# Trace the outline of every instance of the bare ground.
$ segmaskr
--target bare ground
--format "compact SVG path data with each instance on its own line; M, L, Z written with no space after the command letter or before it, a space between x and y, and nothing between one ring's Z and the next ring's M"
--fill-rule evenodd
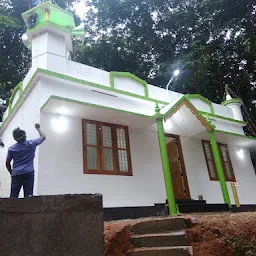
M197 218L197 223L189 225L187 230L188 238L188 244L193 246L194 256L256 256L256 212L249 213L225 213L203 214L190 215ZM129 220L106 222L104 235L105 239L105 256L125 256L132 247L129 241L130 234L129 229L132 224L140 221L144 219L140 219L136 220Z
M104 234L105 252L105 256L123 256L127 255L127 253L132 247L129 241L130 235L129 229L130 225L134 223L134 221L132 220L127 220L123 221L119 221L105 222L104 229Z
M195 215L198 219L198 223L187 229L189 244L193 246L194 256L247 256L256 255L256 212L248 212L246 213L237 213L233 214L231 213L207 214Z

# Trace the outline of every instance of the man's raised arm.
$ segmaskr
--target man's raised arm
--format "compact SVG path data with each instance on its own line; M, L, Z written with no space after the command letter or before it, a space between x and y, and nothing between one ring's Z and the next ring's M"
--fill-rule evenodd
M36 123L38 124L35 124L35 128L36 128L41 138L44 140L46 139L46 136L45 135L41 130L40 124Z

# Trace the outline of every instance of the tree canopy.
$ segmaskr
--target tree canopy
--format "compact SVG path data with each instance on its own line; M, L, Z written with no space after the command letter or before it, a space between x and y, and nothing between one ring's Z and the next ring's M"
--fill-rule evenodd
M251 116L255 121L256 115L255 107L256 89L256 5L254 0L214 0L126 0L87 0L86 5L88 11L83 19L86 27L86 35L84 40L76 39L74 56L77 61L110 71L128 71L157 86L164 87L172 76L174 69L180 69L180 75L172 81L170 88L181 93L199 93L213 101L220 103L223 99L225 85L228 84L234 93L242 98ZM5 90L14 86L26 73L29 60L29 52L23 45L20 38L25 29L20 14L27 9L26 1L14 0L1 0L0 8L0 84ZM58 5L69 10L75 0L55 0Z
M22 13L28 10L28 1L14 0L1 0L0 5L0 98L7 98L7 93L10 89L15 87L17 83L21 81L24 77L28 71L28 66L30 62L30 52L23 44L21 38L22 34L25 32L26 28L21 16ZM72 6L73 1L69 0L55 0L56 3L63 8L68 9Z
M140 1L134 0L88 0L89 12L85 18L85 22L87 26L87 36L83 42L79 42L76 48L76 59L81 62L107 70L128 71L158 86L162 87L166 85L175 69L180 69L180 76L171 83L171 89L183 93L199 93L213 101L220 103L223 99L224 89L226 84L244 101L251 115L256 117L255 105L256 75L256 5L254 1L248 0L242 1L218 0L214 1L210 0L144 0Z

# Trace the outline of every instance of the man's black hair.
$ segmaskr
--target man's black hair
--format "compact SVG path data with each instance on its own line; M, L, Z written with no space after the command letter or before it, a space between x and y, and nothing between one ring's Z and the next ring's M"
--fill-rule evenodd
M26 133L25 131L20 129L21 128L15 128L17 129L13 130L13 138L19 143L24 142L26 139Z

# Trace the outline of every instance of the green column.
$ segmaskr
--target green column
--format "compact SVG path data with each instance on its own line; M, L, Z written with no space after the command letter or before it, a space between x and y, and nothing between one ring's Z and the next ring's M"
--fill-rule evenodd
M170 215L176 215L177 213L177 207L175 201L172 181L170 167L167 149L165 135L163 125L163 118L159 118L155 121L157 122L158 135L160 150L162 163L164 175L165 184L169 209Z
M217 171L218 176L220 183L221 188L224 200L225 203L229 205L230 209L231 208L231 204L229 195L226 182L224 173L222 163L220 156L218 147L214 130L213 130L209 132L211 146L213 154L215 164Z

